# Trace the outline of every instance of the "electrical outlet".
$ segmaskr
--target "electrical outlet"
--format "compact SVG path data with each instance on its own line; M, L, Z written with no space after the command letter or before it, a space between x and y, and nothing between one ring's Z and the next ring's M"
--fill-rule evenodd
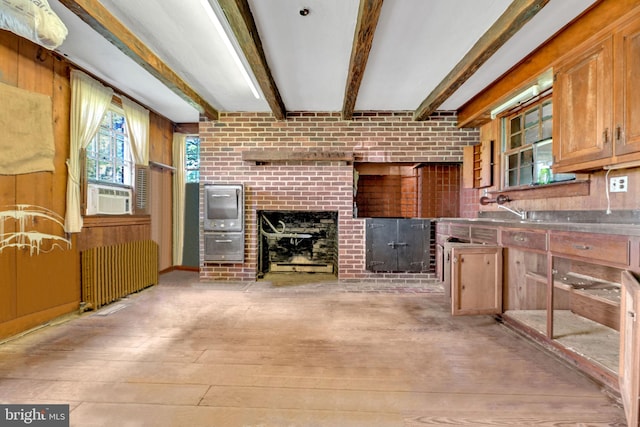
M614 177L610 178L610 186L609 188L610 192L627 192L628 188L628 183L627 176L621 176L617 177Z

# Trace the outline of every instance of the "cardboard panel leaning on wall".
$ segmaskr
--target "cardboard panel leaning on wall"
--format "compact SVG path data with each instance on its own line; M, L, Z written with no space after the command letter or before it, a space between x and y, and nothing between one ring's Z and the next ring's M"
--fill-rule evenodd
M0 32L0 78L2 82L27 90L51 96L52 102L55 150L54 172L42 172L0 177L0 210L5 210L17 204L25 204L47 209L64 218L66 183L66 168L65 161L68 156L70 95L67 64L30 42L6 32ZM42 241L39 252L26 249L7 248L0 253L0 263L3 273L3 281L0 292L0 336L7 336L29 328L55 317L77 309L80 299L79 270L78 254L75 245L52 249L47 241ZM38 232L57 235L62 234L56 224L46 221L34 223ZM10 230L15 231L15 227L5 221L5 233Z

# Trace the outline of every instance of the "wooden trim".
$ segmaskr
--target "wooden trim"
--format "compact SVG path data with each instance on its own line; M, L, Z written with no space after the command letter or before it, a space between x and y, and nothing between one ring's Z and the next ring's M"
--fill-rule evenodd
M380 13L382 8L383 0L361 0L351 53L343 104L342 115L343 120L349 120L352 118L357 97L367 63Z
M218 111L206 101L180 77L148 47L130 31L103 6L96 0L59 0L62 4L139 65L159 80L172 91L211 120L218 120Z
M320 151L306 151L302 152L292 151L266 150L257 151L250 150L242 152L242 161L267 162L300 161L341 161L352 162L354 157L352 152Z
M483 91L474 97L458 110L458 127L478 127L490 121L490 110L501 101L507 99L520 89L530 84L540 75L552 67L560 60L588 39L609 30L617 20L630 13L634 9L639 10L637 0L603 0L598 2L551 39L544 44Z
M513 200L523 200L542 199L564 197L587 196L590 194L590 181L575 181L552 183L539 186L527 186L511 188L489 192L489 194L507 194Z
M199 123L178 123L174 125L174 132L176 133L180 133L192 135L198 135L199 133Z
M254 19L249 6L246 0L218 0L218 2L224 12L227 19L246 58L274 115L279 120L284 120L286 117L286 110L285 106L269 68L263 48Z
M92 215L83 217L83 227L87 228L94 227L108 227L121 226L144 225L151 225L151 215Z
M60 321L64 320L61 317L76 312L79 308L80 304L80 300L61 305L19 317L0 324L0 338L7 338L19 334L24 334L36 329L47 326L47 322L57 318L61 318Z
M475 73L491 56L515 34L547 4L549 0L514 0L506 10L498 19L483 35L466 55L422 102L414 114L414 120L425 120L447 99Z

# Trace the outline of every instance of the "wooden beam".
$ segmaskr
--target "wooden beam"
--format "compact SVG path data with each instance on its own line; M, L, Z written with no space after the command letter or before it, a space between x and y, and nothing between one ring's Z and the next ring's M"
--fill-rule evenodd
M425 99L414 113L414 120L425 120L432 113L461 86L503 45L549 2L549 0L514 0L506 10L498 19L483 35L463 58L431 93Z
M248 62L276 119L283 120L286 118L286 110L272 75L268 66L259 35L249 6L246 0L217 0L223 10L227 19Z
M201 113L211 120L218 120L218 111L202 98L165 63L157 56L149 48L118 20L97 0L60 0L60 2L110 42L175 93Z
M360 0L359 11L358 16L351 53L349 68L345 90L342 112L342 119L349 120L352 118L357 97L367 63L380 13L382 8L383 0Z
M478 127L490 121L490 110L497 104L513 95L518 90L535 81L538 76L546 71L586 40L601 31L608 31L607 27L614 26L615 21L628 14L635 13L640 13L640 5L637 0L601 0L595 4L554 37L545 43L483 91L477 95L458 110L458 127Z

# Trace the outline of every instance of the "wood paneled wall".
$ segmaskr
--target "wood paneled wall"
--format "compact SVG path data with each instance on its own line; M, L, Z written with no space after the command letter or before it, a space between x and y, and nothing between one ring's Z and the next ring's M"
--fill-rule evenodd
M55 145L54 172L40 172L12 176L0 175L0 211L10 210L15 204L28 204L48 209L63 217L65 212L66 176L66 160L69 154L69 114L70 96L68 64L54 57L49 51L5 31L0 31L0 81L5 84L51 97L52 102L54 141ZM79 264L74 239L72 249L53 249L48 252L33 253L28 249L4 248L0 254L0 337L11 335L34 326L49 319L76 309L80 301ZM61 235L63 231L53 225L38 224L38 231ZM4 223L4 233L16 231L15 225L9 220ZM30 120L27 116L15 120Z
M172 190L171 171L159 169L152 178L150 189L151 212L149 216L121 218L89 218L82 233L73 236L71 249L54 249L47 253L32 254L27 249L5 248L0 253L0 338L13 335L78 309L81 298L80 273L80 249L152 238L160 245L160 268L171 267L171 226L172 222L171 199ZM10 176L0 174L0 211L11 209L15 204L29 204L49 209L64 218L66 208L66 185L67 175L66 160L69 156L70 85L69 78L71 65L62 58L8 31L0 30L0 82L26 90L50 96L52 100L55 150L54 171ZM171 165L173 122L152 112L150 116L150 159ZM16 231L14 221L4 221L4 233ZM63 230L47 230L44 224L37 230L62 234ZM16 120L29 120L29 117L16 117Z

